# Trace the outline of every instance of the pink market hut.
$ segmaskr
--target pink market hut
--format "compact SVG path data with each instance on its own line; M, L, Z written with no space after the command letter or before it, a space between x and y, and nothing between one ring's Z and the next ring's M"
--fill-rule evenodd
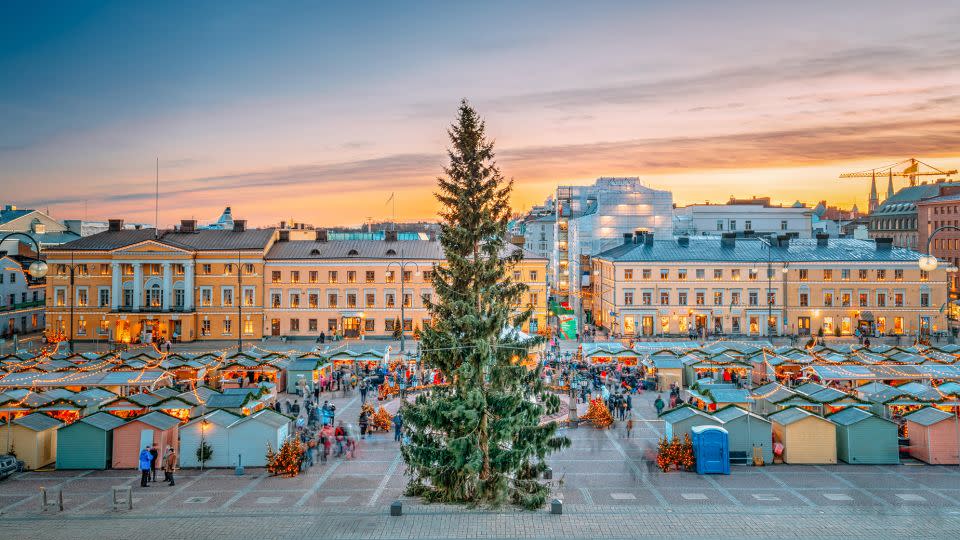
M904 416L905 428L905 434L909 441L909 456L929 464L960 465L960 439L960 428L957 416L933 407L925 407Z
M133 419L113 429L112 469L136 469L139 462L139 453L146 446L156 443L161 451L165 451L168 446L172 446L179 455L179 447L178 428L180 420L161 412L155 411Z

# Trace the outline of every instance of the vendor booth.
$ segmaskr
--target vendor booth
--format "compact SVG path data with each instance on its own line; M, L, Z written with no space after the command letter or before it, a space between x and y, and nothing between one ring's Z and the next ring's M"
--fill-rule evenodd
M731 458L743 459L745 464L753 463L754 451L758 452L764 463L769 465L773 461L772 438L772 425L769 420L740 407L731 405L714 412L713 417L721 422L721 426L727 431L728 435Z
M57 434L56 469L89 469L102 470L111 467L113 445L113 430L124 424L125 420L105 412L97 412L69 425L61 427Z
M671 440L675 437L682 440L684 436L691 434L691 429L695 426L703 425L720 426L721 422L712 416L696 408L687 405L683 405L664 413L659 417L664 423L665 434L666 438Z
M112 467L116 469L135 469L138 465L140 451L146 446L156 443L161 452L165 451L168 446L173 446L179 455L178 433L177 429L180 423L179 419L160 412L151 412L145 415L137 417L120 426L114 428Z
M10 424L0 426L7 436L3 437L7 442L5 453L15 452L18 459L24 461L24 468L30 470L38 469L55 462L57 447L57 432L62 423L55 419L45 414L37 412L14 419Z
M836 425L822 417L798 407L791 407L773 414L768 417L772 424L773 437L774 441L783 445L782 462L789 464L835 464L837 460L836 439Z
M825 417L836 425L837 458L849 464L899 464L898 424L855 407L848 407Z
M214 410L179 427L180 446L181 450L180 465L186 468L200 467L200 461L198 457L198 450L204 442L212 451L208 459L204 463L204 467L229 467L231 463L228 428L239 420L240 416L224 410Z
M956 416L932 407L925 407L904 416L906 435L909 439L909 453L911 457L929 464L935 464L956 465L960 464L958 438L960 434L958 430L958 420Z

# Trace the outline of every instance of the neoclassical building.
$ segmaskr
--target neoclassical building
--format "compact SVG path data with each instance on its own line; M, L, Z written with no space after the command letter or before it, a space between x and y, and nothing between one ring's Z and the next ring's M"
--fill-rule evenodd
M184 220L179 229L172 231L149 229L124 230L121 220L111 220L109 230L45 250L49 270L47 281L47 327L75 339L129 342L145 342L159 338L186 341L201 339L236 339L238 331L245 338L256 339L263 335L263 259L276 237L273 229L246 229L244 220L236 220L233 230L197 230L193 220Z
M652 234L627 235L622 244L593 258L593 316L599 325L625 336L687 335L691 330L712 335L815 335L822 329L825 335L852 335L858 327L867 334L913 334L946 330L947 273L945 264L930 272L919 269L920 252L891 246L889 238L872 241L830 238L819 234L816 239L796 239L784 236L770 238L702 237L655 238Z

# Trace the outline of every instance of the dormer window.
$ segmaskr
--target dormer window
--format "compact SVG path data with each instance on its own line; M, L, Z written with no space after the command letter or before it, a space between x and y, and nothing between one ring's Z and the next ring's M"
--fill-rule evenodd
M313 249L310 251L310 255L313 256L318 256L320 255L320 251L317 249Z
M355 256L359 256L359 252L357 250L353 249L352 249L348 251L348 256L355 257Z
M38 234L45 234L45 224L38 222L34 222L33 225L32 230L33 228L33 233Z
M387 256L396 256L397 254L395 250L392 249L388 249L386 253Z

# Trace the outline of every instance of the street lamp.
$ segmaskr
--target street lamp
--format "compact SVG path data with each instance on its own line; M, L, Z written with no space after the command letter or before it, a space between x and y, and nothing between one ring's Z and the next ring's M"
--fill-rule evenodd
M402 248L400 250L400 261L393 261L387 264L387 272L392 265L397 265L399 269L400 289L400 328L400 353L405 353L405 330L404 326L405 320L405 307L404 303L405 295L405 282L404 277L405 269L410 265L416 267L416 273L418 276L421 274L419 266L415 261L406 261L404 257L404 252Z
M44 261L40 259L41 251L40 245L36 239L26 233L20 232L11 232L0 238L0 246L8 239L15 236L24 238L34 245L37 258L28 267L27 272L35 279L42 279L48 274L48 266Z
M768 338L770 335L774 329L774 325L772 319L772 305L770 295L772 287L772 246L769 240L759 237L758 240L767 247L767 273L768 285L766 293L766 302L768 306L767 329ZM759 273L760 266L758 265L754 267L754 272ZM782 272L786 273L788 269L784 268Z
M926 272L930 272L936 269L939 264L938 258L931 253L932 242L935 236L942 231L947 230L960 231L960 227L949 225L944 225L933 230L927 240L925 255L918 260L918 265L920 269ZM950 274L957 271L957 267L951 266L946 269L946 277L947 295L946 299L947 311L947 326L949 338L952 340L953 336L950 332L949 324L950 286L951 278ZM921 329L922 328L918 328L918 338Z

